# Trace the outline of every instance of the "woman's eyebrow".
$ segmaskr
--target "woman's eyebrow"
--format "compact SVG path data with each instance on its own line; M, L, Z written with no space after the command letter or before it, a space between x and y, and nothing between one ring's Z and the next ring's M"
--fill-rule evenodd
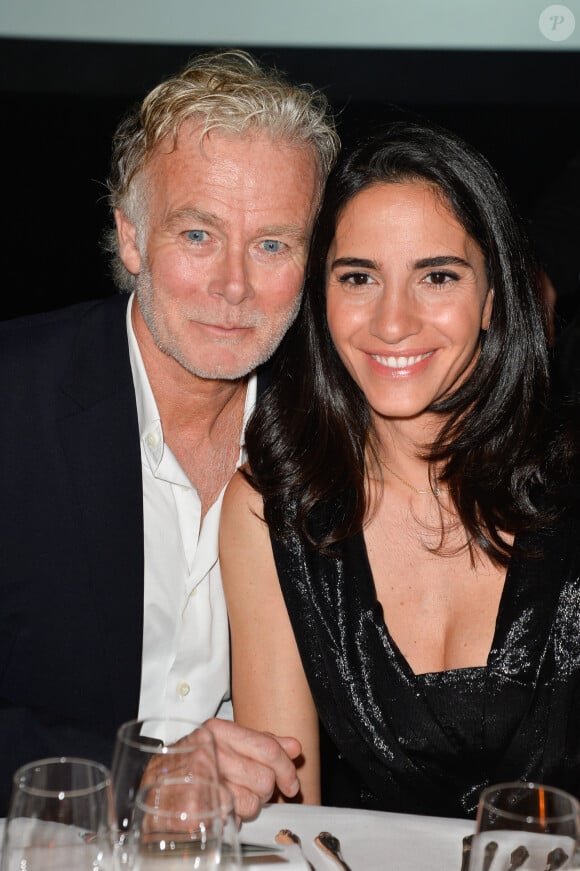
M346 267L370 269L377 269L377 265L375 261L359 258L351 257L353 258L345 257L341 257L333 261L330 266L331 270L337 267Z
M470 263L464 259L456 256L446 255L425 258L415 261L414 268L419 269L434 267L440 267L454 265L466 267L472 269L472 267Z

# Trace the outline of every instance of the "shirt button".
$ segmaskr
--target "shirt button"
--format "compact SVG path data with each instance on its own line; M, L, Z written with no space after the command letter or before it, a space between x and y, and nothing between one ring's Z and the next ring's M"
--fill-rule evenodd
M156 435L153 433L149 433L146 437L146 442L149 447L154 448L156 447L158 443L158 439Z
M178 685L177 689L178 693L181 697L185 697L189 694L190 690L190 685L185 681L181 681Z

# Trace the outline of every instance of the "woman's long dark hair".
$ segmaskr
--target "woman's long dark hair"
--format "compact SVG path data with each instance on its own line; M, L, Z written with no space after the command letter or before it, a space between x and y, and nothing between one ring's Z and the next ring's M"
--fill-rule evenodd
M347 372L335 350L327 325L325 292L327 256L342 209L361 191L376 184L420 181L433 186L442 194L462 226L483 252L489 283L494 291L492 316L472 373L453 394L433 404L429 410L441 415L442 431L428 453L428 460L443 465L445 480L469 541L500 564L507 564L511 550L500 534L536 529L547 521L548 513L533 496L545 484L548 466L556 458L546 439L549 404L549 360L535 262L504 185L486 159L453 134L429 124L396 122L342 159L330 177L311 248L304 297L299 316L283 342L273 364L272 385L259 404L246 432L251 483L264 497L265 517L274 536L284 538L292 530L306 537L312 545L328 553L333 544L362 530L370 506L364 461L374 453L371 413L366 398ZM325 506L325 523L318 523L318 506Z

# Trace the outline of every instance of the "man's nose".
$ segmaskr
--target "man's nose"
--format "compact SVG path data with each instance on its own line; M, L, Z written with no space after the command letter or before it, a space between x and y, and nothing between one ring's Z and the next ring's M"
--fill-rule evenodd
M227 246L224 250L216 266L216 270L211 282L211 293L223 297L230 305L237 305L254 295L248 261L244 251L236 246Z

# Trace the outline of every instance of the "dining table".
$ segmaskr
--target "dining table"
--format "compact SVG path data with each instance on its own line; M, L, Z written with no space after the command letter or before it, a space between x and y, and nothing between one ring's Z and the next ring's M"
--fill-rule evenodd
M243 842L276 845L275 836L282 829L289 829L301 839L301 847L289 846L280 851L244 859L244 870L261 871L267 869L283 871L338 871L339 865L315 846L315 839L320 832L328 831L339 839L344 860L352 871L461 871L463 837L473 832L475 823L468 820L341 808L286 804L273 804L265 807L256 820L242 825L241 838Z
M329 832L339 839L343 857L351 871L461 871L462 838L473 831L473 822L456 819L340 808L287 804L272 804L263 808L256 820L241 825L241 842L268 848L257 853L248 852L243 858L243 871L339 871L339 865L315 846L315 839L320 832ZM301 845L280 846L276 842L276 834L282 829L288 829L300 837ZM4 822L0 819L0 845Z

